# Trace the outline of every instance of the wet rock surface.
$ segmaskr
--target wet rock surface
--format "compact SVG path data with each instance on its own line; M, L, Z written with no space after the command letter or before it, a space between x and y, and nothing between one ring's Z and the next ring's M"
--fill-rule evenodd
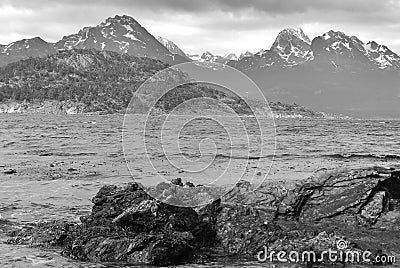
M153 199L144 192L138 184L131 184L126 187L106 186L102 188L92 200L93 204L92 212L89 216L81 218L81 225L64 222L43 223L33 228L25 229L10 240L10 243L26 244L34 246L51 247L61 247L64 255L75 259L99 262L122 262L140 264L165 265L184 263L192 261L196 258L196 250L202 248L205 244L204 237L208 237L211 241L215 235L211 227L201 223L197 213L193 209L171 206Z
M8 175L17 173L18 172L14 169L7 169L3 171L4 174L8 174Z
M219 198L226 193L228 189L233 186L218 187L214 187L199 185L196 186L192 183L186 181L184 185L180 178L173 180L169 183L164 182L160 183L154 187L147 187L146 190L150 195L160 201L174 206L187 207L199 207L204 206Z
M215 254L255 257L266 246L269 251L299 251L311 250L318 252L330 249L335 250L339 240L344 240L348 249L361 252L367 250L372 252L372 256L389 255L400 256L400 231L400 169L388 169L375 167L370 169L349 170L327 173L307 180L296 185L284 186L278 183L265 185L257 189L253 189L249 182L240 182L223 197L204 207L194 209L187 207L177 207L163 203L152 198L137 184L131 184L126 187L106 186L100 189L92 201L94 205L91 214L81 218L81 224L60 221L41 224L14 232L8 243L27 244L33 246L61 248L64 255L77 259L89 261L134 263L157 265L168 265L211 260Z
M239 253L253 256L261 250L260 246L267 246L269 251L294 251L302 252L308 250L319 252L330 249L337 250L336 243L340 240L347 241L348 250L363 251L367 250L373 253L371 260L380 255L399 256L400 250L398 246L400 242L399 222L400 218L399 194L400 186L400 171L393 169L372 168L328 173L294 186L290 189L277 185L266 186L252 192L249 183L241 183L226 196L219 209L220 213L215 216L214 225L217 231L217 238L224 250L231 254Z

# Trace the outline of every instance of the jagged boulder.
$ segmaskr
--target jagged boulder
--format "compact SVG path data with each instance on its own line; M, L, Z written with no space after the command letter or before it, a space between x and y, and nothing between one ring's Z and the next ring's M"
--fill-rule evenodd
M98 262L120 262L153 265L171 265L192 262L201 248L213 241L215 235L211 228L202 222L195 211L191 208L183 207L177 207L162 203L150 197L138 184L133 183L125 187L105 186L101 188L92 201L94 205L90 215L81 219L82 224L77 224L62 222L43 223L33 228L24 229L9 241L14 243L45 247L61 247L64 255L75 259ZM207 241L203 240L207 236Z
M336 249L336 242L340 239L348 240L354 250L369 250L376 255L386 254L399 255L398 245L400 241L399 225L400 219L400 172L393 169L377 168L371 168L347 171L333 172L313 178L289 189L281 185L265 185L257 189L252 189L250 183L240 182L219 202L213 204L213 216L207 216L217 233L217 241L227 253L253 256L265 246L274 251L284 250L288 252L292 250L302 251L312 249L318 252L330 249Z

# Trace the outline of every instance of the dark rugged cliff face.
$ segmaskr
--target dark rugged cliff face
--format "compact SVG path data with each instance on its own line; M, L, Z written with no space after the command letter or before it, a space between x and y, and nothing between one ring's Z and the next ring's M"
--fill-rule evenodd
M400 190L400 169L369 168L365 169L335 172L312 178L298 185L287 188L279 184L266 185L256 190L248 182L239 182L229 193L205 207L196 209L170 206L155 200L149 196L136 184L121 188L114 186L104 186L92 200L93 204L92 214L81 218L81 224L61 222L39 224L33 228L26 228L15 232L9 242L34 246L61 248L66 256L81 260L94 261L141 263L156 265L166 265L209 260L219 255L236 255L256 258L257 254L267 246L270 251L297 251L312 250L318 253L329 249L336 250L338 240L343 239L348 242L348 249L359 252L367 250L371 252L371 261L375 256L392 255L399 256ZM163 189L170 194L184 192L182 186L170 185L174 190L168 188Z

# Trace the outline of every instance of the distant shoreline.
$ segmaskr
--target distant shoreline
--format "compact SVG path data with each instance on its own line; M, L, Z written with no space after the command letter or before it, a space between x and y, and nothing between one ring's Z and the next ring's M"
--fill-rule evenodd
M9 100L4 102L0 102L0 114L64 114L69 115L80 114L93 115L126 114L126 108L120 109L118 110L109 108L102 104L98 103L87 105L83 103L68 100L66 101L46 100L30 101L17 101ZM282 104L284 107L277 110L272 107L274 118L313 119L313 118L326 119L342 119L347 120L352 118L348 116L332 114L321 112L317 112L296 105ZM195 115L198 111L192 111ZM275 102L273 106L277 105ZM186 112L182 114L188 114ZM243 116L247 116L244 113ZM301 107L301 109L296 108Z

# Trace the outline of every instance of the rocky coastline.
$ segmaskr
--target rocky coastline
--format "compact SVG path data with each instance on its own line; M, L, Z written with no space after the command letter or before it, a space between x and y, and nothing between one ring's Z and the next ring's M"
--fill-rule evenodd
M124 109L120 111L108 109L104 105L96 104L87 105L83 103L79 102L71 101L66 101L46 100L44 101L35 101L31 102L25 101L20 102L18 101L9 101L0 103L0 113L19 114L101 114L120 113L124 113Z
M257 189L253 189L251 184L245 181L238 182L227 194L208 205L196 208L172 206L151 198L137 182L121 188L113 185L102 187L92 200L93 206L90 215L82 216L79 223L68 222L61 220L54 222L45 222L11 232L8 243L47 248L59 248L63 255L78 260L93 262L109 262L163 266L190 263L205 263L221 256L247 257L255 260L267 250L271 252L311 251L319 253L329 249L337 249L339 240L346 243L346 249L355 252L369 252L370 264L380 264L377 257L388 256L400 257L399 243L400 237L400 167L388 168L372 167L367 169L344 170L332 172L310 178L295 185L285 187L277 183L266 184ZM326 259L317 259L310 262L330 264ZM170 184L178 192L186 187ZM278 261L274 258L266 261Z
M83 103L70 100L66 101L47 100L37 101L10 101L0 102L0 114L79 114L96 114L100 115L109 114L124 114L127 110L123 108L119 109L110 108L103 104L94 102L89 105ZM279 102L271 102L270 104L274 118L285 119L309 119L313 118L330 119L351 119L350 117L338 114L334 114L322 112L313 111L297 104L283 104ZM201 108L197 109L190 108L186 110L177 112L180 114L199 114L202 110ZM213 111L205 109L204 113L214 113L221 114L221 112L217 109ZM264 111L260 111L261 114L269 114ZM159 114L166 114L161 110ZM258 108L256 112L259 112Z

